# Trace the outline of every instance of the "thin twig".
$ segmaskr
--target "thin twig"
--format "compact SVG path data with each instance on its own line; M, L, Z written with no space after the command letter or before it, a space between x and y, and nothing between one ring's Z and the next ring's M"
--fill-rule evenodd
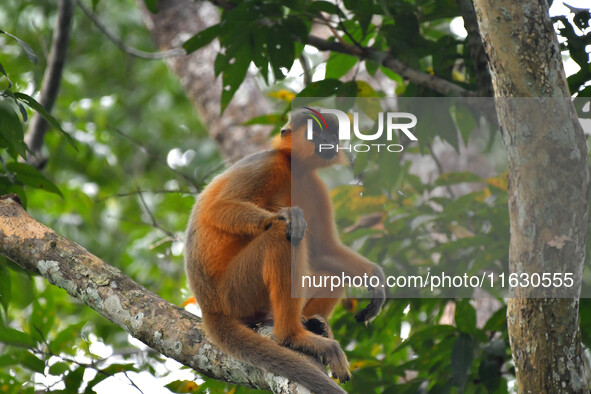
M144 394L143 392L135 383L129 376L127 371L122 371L123 374L127 379L130 383L130 385L139 391L140 393Z
M173 48L173 49L161 52L146 52L126 45L119 38L109 31L105 25L100 20L81 0L76 0L76 4L81 8L86 15L104 35L118 47L122 51L128 55L139 58L150 60L155 60L186 55L186 51L182 48Z
M44 357L48 355L50 356L57 357L63 361L68 363L77 365L84 368L91 369L95 370L96 372L109 377L113 377L121 372L110 373L102 369L97 365L100 363L106 363L108 359L103 359L89 363L82 362L70 357L59 354L54 353L50 348L48 343L43 339L45 343L47 350L46 352L40 349L34 348L30 349L32 352ZM130 385L137 389L141 393L143 394L143 392L133 381L127 374L127 371L122 371L122 372L130 383ZM58 381L50 386L51 387L56 384L62 381Z
M127 192L123 192L110 195L101 198L96 200L97 203L99 203L107 200L113 198L125 197L134 196L138 194L138 192L143 193L167 194L195 194L195 192L187 190L180 190L158 189L145 189L141 190L136 190Z
M166 229L159 224L156 219L143 197L141 190L140 191L138 187L138 196L141 202L144 209L149 216L151 223L152 226L160 230L173 239L178 239L178 238L175 233L171 231Z
M59 92L71 31L73 15L73 4L72 0L61 0L59 3L58 14L52 39L51 48L47 60L47 65L43 76L43 80L40 92L39 102L48 112L52 111ZM32 154L28 160L29 164L39 168L45 164L47 159L42 157L41 150L44 141L44 137L49 127L49 123L36 111L31 120L25 141Z
M183 179L197 190L200 190L203 185L203 182L196 180L183 172L169 166L167 162L161 158L150 149L138 140L128 135L121 130L117 128L112 129L121 136L127 139L140 148L150 156L154 160L182 178Z
M302 65L304 81L304 85L307 86L311 83L312 79L312 76L310 66L308 62L308 60L304 54L302 53L299 58L300 64Z
M11 183L13 184L15 183L15 179L12 173L7 169L6 164L3 157L0 154L0 164L4 170L4 171L8 178Z
M427 145L426 145L431 153L431 157L432 157L435 163L439 173L439 176L442 176L444 173L443 167L440 161L435 154L433 149L431 143L427 143ZM451 199L455 199L455 194L451 188L450 185L445 185L447 190L450 195Z

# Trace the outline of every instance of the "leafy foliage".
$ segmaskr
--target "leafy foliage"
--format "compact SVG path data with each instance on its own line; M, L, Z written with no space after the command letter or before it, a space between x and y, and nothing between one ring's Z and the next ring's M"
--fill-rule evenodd
M560 35L564 40L561 44L561 49L568 51L569 56L580 68L578 72L568 77L568 83L570 91L580 97L591 97L591 87L588 82L591 81L591 69L587 47L591 44L591 30L590 26L591 16L590 10L586 9L579 9L568 6L572 12L572 20L566 16L556 16L552 18L554 22L558 22L560 27L558 29Z

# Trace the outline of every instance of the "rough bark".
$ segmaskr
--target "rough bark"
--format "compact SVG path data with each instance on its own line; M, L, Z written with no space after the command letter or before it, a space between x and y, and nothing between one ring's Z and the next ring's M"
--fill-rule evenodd
M271 112L267 100L261 92L254 77L248 75L221 117L220 104L222 87L220 79L216 79L213 64L219 50L219 43L215 42L187 56L174 57L167 60L169 66L179 79L187 95L194 103L200 119L218 144L223 156L230 161L235 161L250 153L258 151L265 147L270 128L263 126L243 126L242 123L254 117ZM167 50L178 46L195 34L219 21L219 12L211 3L191 0L158 0L158 13L154 14L145 8L142 0L138 0L144 21L161 50Z
M207 340L203 332L200 318L166 301L135 282L115 268L107 264L74 242L68 240L36 221L23 210L17 195L0 196L0 253L13 261L22 268L41 275L51 283L64 289L73 297L85 303L100 314L152 348L166 356L174 359L202 374L219 380L280 393L306 392L305 390L284 378L278 377L255 367L248 366L225 355ZM269 336L271 332L266 328L263 333Z
M570 100L556 36L548 14L547 0L531 0L516 2L512 0L474 0L480 29L490 62L493 84L497 101L496 105L509 163L509 201L511 234L509 264L512 272L572 272L579 290L584 259L589 185L589 173L585 140L573 106ZM588 393L584 370L579 328L577 291L569 298L526 298L532 295L531 289L518 290L508 304L508 328L516 370L519 393ZM529 101L514 97L533 97Z
M72 0L60 0L58 8L58 15L52 41L50 52L47 61L47 66L44 73L43 78L39 101L48 112L51 112L55 103L59 90L67 53L72 24L74 4ZM36 112L31 120L28 132L24 139L32 154L29 162L37 167L42 167L47 160L41 156L41 149L43 145L44 137L50 126L45 119Z

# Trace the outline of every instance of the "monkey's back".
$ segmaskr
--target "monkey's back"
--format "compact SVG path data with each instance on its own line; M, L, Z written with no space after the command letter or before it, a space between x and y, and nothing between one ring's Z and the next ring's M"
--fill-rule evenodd
M248 245L258 235L253 232L243 231L249 223L242 223L235 225L241 213L239 203L252 203L270 213L275 212L281 207L290 205L290 175L289 160L277 151L271 150L253 154L244 158L214 178L200 194L193 209L186 234L185 260L188 276L194 275L214 277L223 274L234 257Z

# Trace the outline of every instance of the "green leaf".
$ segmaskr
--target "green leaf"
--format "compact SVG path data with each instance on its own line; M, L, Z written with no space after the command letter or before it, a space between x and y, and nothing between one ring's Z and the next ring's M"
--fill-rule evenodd
M12 354L6 354L2 356L0 356L0 367L12 366L13 365L17 363L17 362Z
M62 375L63 374L67 371L69 370L69 364L65 362L58 362L49 367L49 374L56 376Z
M93 379L88 382L85 388L84 393L85 394L95 394L96 392L93 388L98 384L109 377L111 376L104 373L97 373Z
M313 1L308 7L308 11L315 13L325 12L329 14L338 15L342 17L346 17L343 12L338 6L333 3L326 1Z
M490 392L494 392L499 386L501 382L501 374L499 362L498 363L495 359L487 358L483 359L479 367L478 373L480 380L486 389Z
M433 183L437 186L456 185L461 183L478 182L482 182L482 178L475 174L466 170L465 172L452 172L441 174L441 176Z
M176 380L164 386L174 393L191 393L196 391L200 387L194 381L186 380Z
M474 356L474 347L472 339L468 334L461 334L456 340L453 347L451 357L452 376L454 381L459 388L459 392L462 393L467 381Z
M457 333L456 328L450 325L432 325L420 329L416 332L406 341L401 344L394 352L396 352L405 347L410 346L417 350L421 349L425 346L429 346L428 344L429 342L437 339L441 339L451 335Z
M35 291L33 287L32 280L29 272L23 271L18 271L23 269L8 261L3 261L0 258L0 264L6 264L11 271L10 276L12 294L11 295L11 305L16 308L23 309L33 302L35 295Z
M146 7L149 11L153 13L157 13L158 12L157 3L158 5L158 0L144 0Z
M379 66L376 62L366 59L365 62L365 66L367 71L370 76L374 77L377 70Z
M591 14L589 10L585 9L576 9L578 10L574 11L575 15L574 14L573 20L574 24L581 30L584 30L589 27L589 23L591 19ZM573 11L573 7L569 7L572 11Z
M45 362L37 357L31 353L27 351L22 351L14 354L14 355L21 365L33 371L43 374L45 367Z
M297 97L326 97L330 96L335 95L343 83L337 79L324 79L324 80L311 83L298 94Z
M355 104L358 90L358 86L356 81L349 81L343 83L339 88L337 92L337 98L336 102L339 109L346 112L352 109Z
M466 333L470 333L476 330L476 312L474 308L470 303L468 299L463 299L456 303L455 318L456 325L459 330Z
M507 309L505 305L503 307L496 311L488 320L485 324L483 328L484 331L498 331L503 332L506 330L507 322Z
M36 111L54 128L62 133L66 139L75 150L78 151L78 149L74 140L62 127L55 117L52 116L43 106L30 96L18 92L13 94L18 100L22 101L26 104L31 108Z
M298 57L303 49L303 44L305 44L307 40L309 34L310 28L300 17L296 16L290 16L284 20L282 25L284 29L285 29L291 33L291 35L298 38L300 42L301 48L297 54Z
M269 33L268 27L264 26L260 26L260 28L254 29L251 32L251 42L253 57L252 55L252 60L257 68L260 70L260 74L264 79L266 84L269 84L268 78L269 72L269 58L267 54L267 44Z
M251 125L260 124L269 125L273 125L277 124L282 121L282 115L281 113L278 113L274 114L270 114L258 116L251 119L243 123L243 125Z
M77 393L80 386L82 382L83 377L86 367L81 366L69 373L68 373L64 379L65 386L67 387L67 392L73 393Z
M55 353L66 352L71 352L76 339L80 337L80 333L82 329L86 322L81 322L76 324L71 325L60 331L55 338L49 344L50 349Z
M29 335L20 331L7 327L0 327L0 342L10 345L31 348L37 345L35 340Z
M43 291L43 297L47 304L42 307L37 297L33 303L33 309L30 318L30 331L33 337L39 341L46 341L48 333L53 326L55 319L55 308L51 291Z
M330 57L326 64L326 71L325 78L330 79L338 79L345 75L358 61L358 58L353 56L348 55L334 52Z
M372 17L374 12L373 7L373 1L359 0L355 1L355 5L350 8L354 13L357 20L362 31L364 36L367 34ZM351 1L347 2L351 4Z
M399 74L388 68L381 66L380 65L380 69L385 76L401 85L405 84L404 80Z
M477 123L471 111L466 106L461 104L457 104L452 110L453 114L452 115L455 122L459 130L465 145L468 141L471 133L477 126Z
M183 44L183 48L186 50L187 54L191 53L207 45L217 37L222 30L220 24L216 24L205 29L195 35L189 39Z
M221 98L221 109L222 113L226 108L244 79L251 61L250 56L250 51L247 46L243 46L235 55L232 59L228 59L228 63L224 68L222 79L222 86L223 88Z
M0 303L3 307L5 312L7 311L11 296L11 279L10 274L8 270L5 265L0 263Z
M133 362L128 364L112 364L102 370L109 375L111 375L122 372L134 371L136 372L139 370L134 366Z
M12 82L8 76L2 64L0 62L0 73L4 75L7 79L9 84L8 85L9 88L13 87L12 86Z
M280 80L284 79L287 73L292 66L295 58L295 45L292 37L289 31L283 26L279 25L271 29L268 39L267 51L272 69L276 80Z
M24 139L24 131L20 120L13 107L4 100L0 100L0 147L5 146L13 158L16 159L19 154L22 158L26 158L27 149L23 139Z
M7 168L15 177L18 181L26 185L36 188L45 190L49 192L57 194L62 197L63 196L59 189L38 170L34 167L26 163L12 162L7 164Z
M35 53L31 47L30 46L30 45L25 42L17 37L11 34L4 31L0 30L0 34L5 34L14 39L18 44L24 50L26 55L31 62L35 64L37 64L38 63L38 59Z
M468 206L473 203L479 195L478 192L472 192L459 197L444 207L443 214L450 218L456 219L461 214L465 213Z
M28 118L28 116L26 110L22 104L20 102L16 101L16 103L23 119L23 122L27 122Z

